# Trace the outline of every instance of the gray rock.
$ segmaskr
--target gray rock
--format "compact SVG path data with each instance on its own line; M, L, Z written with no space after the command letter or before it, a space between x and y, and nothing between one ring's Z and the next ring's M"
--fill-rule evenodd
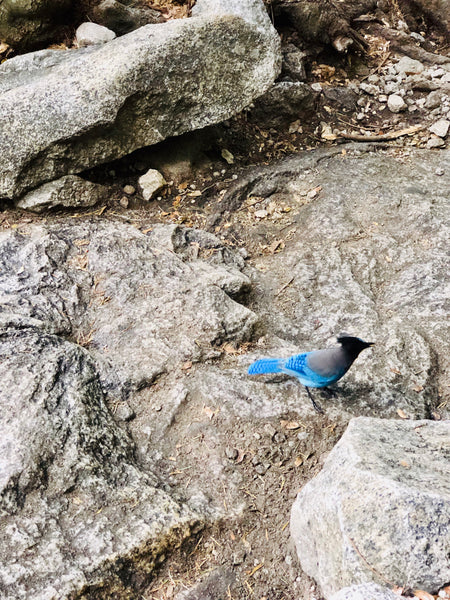
M274 84L269 91L254 102L254 107L250 112L248 116L250 121L264 123L264 126L277 127L294 120L306 118L312 114L317 93L313 91L308 84L301 82L294 82L282 81Z
M396 94L391 94L390 96L389 94L387 101L387 105L390 111L394 113L397 113L402 111L406 109L408 107L407 106L403 99L400 95Z
M70 337L87 346L98 364L104 389L120 398L128 395L130 391L148 386L156 376L189 360L194 361L214 354L216 346L226 342L241 343L250 339L257 321L256 314L231 298L243 298L250 288L250 281L241 271L245 264L241 257L227 249L212 235L176 227L155 226L148 236L130 226L109 223L76 225L69 221L68 225L45 228L31 226L27 237L12 233L0 234L2 285L0 291L3 312L39 322L42 330Z
M347 587L332 595L329 600L399 600L399 595L395 593L388 588L372 583L364 583L366 584L354 585Z
M419 61L411 58L408 56L403 56L398 62L395 66L396 73L404 74L408 75L419 74L423 72L425 68L423 64Z
M294 81L305 81L306 79L305 61L307 54L299 49L294 44L288 44L283 49L283 61L282 70L284 74Z
M127 33L147 24L154 23L154 24L164 22L164 19L160 12L144 6L137 7L129 6L115 0L103 0L99 5L94 7L92 11L92 17L94 21L110 29L120 35Z
M77 29L75 35L76 42L79 47L102 44L112 41L116 36L115 32L99 24L90 22L84 22Z
M147 389L157 374L173 373L180 378L182 364L217 355L215 347L225 342L238 344L251 338L257 316L231 297L244 298L251 284L242 271L246 262L209 233L178 227L157 225L145 235L132 226L68 219L53 226L27 225L27 230L0 233L0 406L0 507L2 516L0 559L3 565L0 584L5 600L35 598L81 596L86 588L99 597L137 597L160 555L173 548L215 515L202 495L191 496L189 506L171 497L154 475L152 459L141 457L137 463L135 443L118 424L136 427L134 395ZM151 413L152 443L164 436L176 412L186 401L188 389L174 385L172 396L166 388L149 396L160 403L158 417ZM134 437L140 442L145 433L140 429Z
M428 79L422 75L413 75L415 76L408 77L407 84L409 88L413 90L430 92L439 89L439 83L430 79Z
M303 569L318 582L325 596L329 597L342 588L354 584L374 582L407 582L413 589L438 590L450 579L448 524L450 520L450 491L448 469L450 438L450 423L426 421L391 421L366 418L358 418L351 421L344 435L328 457L320 474L303 487L292 508L291 531Z
M20 329L2 314L0 329L0 403L2 410L0 421L0 511L2 519L0 554L1 563L0 586L4 600L16 600L79 597L87 587L94 593L98 589L109 597L137 595L140 583L129 576L129 568L140 571L141 581L152 571L159 555L197 529L205 517L176 501L161 489L154 475L141 469L135 462L133 442L125 432L115 424L105 404L95 365L87 351L54 335L45 334L40 328L23 322ZM130 556L134 556L134 565L123 566Z
M122 156L138 148L156 143L168 137L218 122L240 111L270 86L280 69L279 39L260 0L235 1L198 0L192 18L175 20L159 25L148 25L103 45L67 51L50 50L34 55L14 58L1 65L0 140L2 155L0 170L0 197L14 198L43 183ZM190 72L188 85L185 73Z
M167 183L164 178L160 172L154 169L149 169L146 173L139 178L138 183L140 189L143 196L145 200L149 200L153 199L156 195Z
M447 215L450 190L448 178L434 176L437 165L446 172L450 170L450 153L446 150L436 155L425 150L409 152L407 163L391 159L374 147L347 144L345 158L336 150L307 153L242 177L225 195L215 218L230 222L244 241L249 235L234 216L247 197L265 198L265 202L285 203L292 209L282 222L266 218L252 230L268 240L283 239L289 230L289 243L283 251L254 262L266 272L257 275L258 302L265 306L276 305L277 311L266 310L263 321L267 334L267 343L245 359L242 370L254 359L264 356L285 356L334 344L336 333L346 330L376 342L373 350L359 358L347 375L337 384L338 392L333 399L322 400L318 391L318 400L329 415L333 412L394 417L400 408L411 418L427 418L431 409L442 403L450 382L450 336L446 316L448 312L448 242L450 231ZM305 391L295 380L284 379L268 386L264 377L251 379L227 375L228 389L223 395L223 403L240 411L255 411L270 417L278 404L289 410L309 412L312 408ZM319 186L321 190L310 200L307 195ZM443 415L449 414L442 406Z
M426 99L424 104L425 108L429 109L433 109L437 108L441 106L441 103L442 91L438 90L429 93Z
M444 148L446 145L445 141L442 138L433 136L428 140L426 145L427 149L440 148Z
M369 95L376 96L380 93L380 89L375 85L368 83L362 82L359 87L363 91L367 94Z
M77 176L69 175L43 185L27 194L16 203L17 207L39 213L47 209L58 207L67 207L74 208L94 206L96 203L105 201L108 195L108 189L104 186L87 181Z
M64 29L68 26L67 17L73 13L73 9L77 7L77 3L72 0L15 0L13 1L1 1L0 6L0 39L20 51L24 51L35 48L56 40L63 35Z
M346 86L338 86L334 87L330 86L326 86L323 90L323 94L328 101L336 103L339 106L349 111L351 110L355 110L357 101L357 94L353 90Z
M450 121L445 119L440 119L434 123L429 127L429 131L441 138L445 138L447 136L450 126Z

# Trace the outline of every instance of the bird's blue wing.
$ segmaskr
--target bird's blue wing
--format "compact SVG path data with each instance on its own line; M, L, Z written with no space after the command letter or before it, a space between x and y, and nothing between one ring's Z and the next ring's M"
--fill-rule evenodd
M294 355L287 359L282 369L282 371L293 376L297 377L302 384L308 387L313 387L317 388L324 387L335 381L335 377L325 377L317 373L308 366L307 359L309 353L302 353L304 354Z

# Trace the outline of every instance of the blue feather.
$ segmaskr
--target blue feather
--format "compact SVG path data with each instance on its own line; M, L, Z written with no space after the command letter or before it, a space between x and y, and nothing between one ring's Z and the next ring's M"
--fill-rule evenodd
M277 373L282 372L280 367L283 362L284 364L284 359L274 359L269 358L258 360L249 366L248 370L248 374L258 374Z

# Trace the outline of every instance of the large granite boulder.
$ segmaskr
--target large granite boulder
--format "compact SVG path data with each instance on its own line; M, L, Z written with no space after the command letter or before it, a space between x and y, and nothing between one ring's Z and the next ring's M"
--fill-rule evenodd
M407 422L380 420L361 417L351 421L346 432L326 460L322 472L301 489L293 506L291 516L291 532L303 569L318 582L327 599L342 588L356 584L371 582L402 585L406 582L414 589L420 589L435 593L450 580L450 565L448 559L450 548L450 489L448 468L450 457L450 422L412 421Z
M281 56L278 37L260 0L235 1L198 0L192 17L143 27L101 46L72 50L46 50L10 59L0 66L0 143L3 151L0 172L0 198L15 198L43 183L122 156L138 148L156 143L166 138L221 121L241 110L270 86L280 70Z
M198 512L172 498L150 472L143 471L136 462L132 440L115 422L105 403L95 365L86 350L57 336L43 333L38 324L2 315L0 334L0 374L2 381L0 392L0 507L2 520L0 552L0 589L5 600L81 597L98 598L127 597L136 592L154 568L158 558L168 547L173 548L208 520L208 509Z
M130 598L146 585L159 557L217 515L200 491L188 503L155 476L153 461L139 459L135 442L121 425L131 414L124 399L134 392L148 388L158 375L182 372L183 365L218 355L216 348L226 342L240 343L251 338L257 316L236 300L244 299L250 287L242 258L211 235L204 232L172 226L155 226L143 233L134 227L109 223L73 223L70 219L55 226L32 226L0 234L0 316L0 506L2 518L0 588L4 599L67 597L100 598ZM170 402L168 391L164 391L165 402ZM152 422L161 424L153 412Z

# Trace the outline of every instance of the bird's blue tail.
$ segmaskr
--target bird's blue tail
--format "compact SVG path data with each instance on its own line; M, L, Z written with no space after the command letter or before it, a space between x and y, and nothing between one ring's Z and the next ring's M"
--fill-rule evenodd
M248 369L248 374L255 374L278 373L282 371L281 367L284 365L285 359L277 359L267 358L258 360L250 365Z

